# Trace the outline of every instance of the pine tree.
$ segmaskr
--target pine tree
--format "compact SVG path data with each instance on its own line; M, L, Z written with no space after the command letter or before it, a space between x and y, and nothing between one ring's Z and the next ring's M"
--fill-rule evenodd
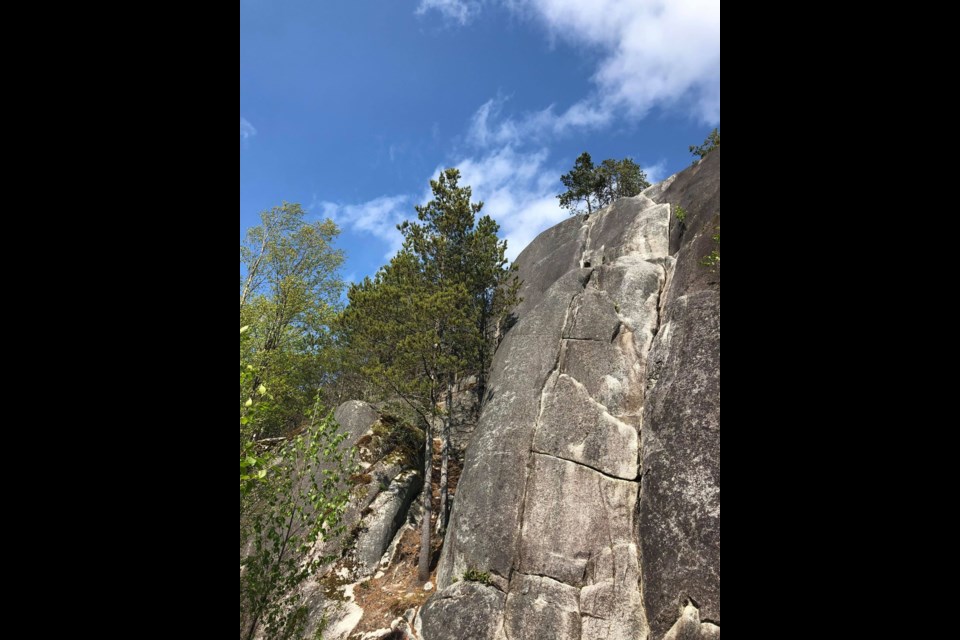
M426 431L424 459L423 521L419 575L424 582L429 576L432 499L431 467L433 450L432 429L443 417L440 496L441 508L437 518L437 532L445 530L449 508L447 481L450 452L450 426L453 388L459 376L472 372L481 375L485 371L507 312L516 303L519 284L505 257L506 243L497 238L498 225L487 216L476 219L484 204L471 202L471 187L459 186L460 172L449 168L431 183L433 199L416 209L418 221L403 223L399 228L405 239L402 250L374 277L351 288L343 322L344 338L353 357L367 376L418 414Z
M560 200L560 207L571 209L571 214L583 212L581 202L586 208L586 213L590 215L598 203L597 192L602 188L597 171L588 152L583 152L576 160L573 169L568 173L561 176L561 181L568 190L556 197Z
M634 161L628 158L618 161L611 159L604 160L598 168L598 200L600 206L605 206L621 198L635 196L651 185L650 184L645 173Z
M587 215L592 214L593 210L606 206L620 198L634 196L650 186L646 175L634 161L628 158L618 161L611 159L604 160L600 165L594 167L590 154L585 152L577 158L574 168L568 173L561 176L561 181L568 190L557 196L561 207L570 209L572 214L585 212L580 203L585 204Z

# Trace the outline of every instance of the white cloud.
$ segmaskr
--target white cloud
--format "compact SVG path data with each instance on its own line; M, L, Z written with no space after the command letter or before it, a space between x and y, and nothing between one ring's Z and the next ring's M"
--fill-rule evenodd
M558 179L561 171L547 162L548 154L545 149L522 154L510 146L482 156L463 158L457 162L437 168L428 178L436 179L442 169L453 165L461 170L462 178L460 184L472 186L473 201L484 200L483 214L491 215L501 226L501 236L508 240L508 257L512 260L542 231L567 218L569 213L559 208L555 195L560 187ZM425 203L433 197L428 186L419 194L384 196L360 204L345 204L314 200L309 209L332 219L344 229L357 234L366 234L380 240L387 248L385 258L392 257L402 245L402 236L396 227L401 221L415 219L414 204Z
M559 208L556 193L560 187L558 177L562 171L548 163L548 153L545 149L525 153L508 146L477 158L465 158L452 165L460 169L462 176L461 184L472 186L474 200L482 200L485 204L482 213L493 217L501 225L501 236L508 240L507 256L512 260L542 231L567 218L569 213Z
M323 201L316 201L311 204L310 209L332 219L342 228L361 234L369 234L385 243L389 249L384 256L391 257L402 246L402 237L396 226L403 221L414 216L410 196L401 195L399 196L383 196L364 203L347 205Z
M477 1L457 0L421 0L415 12L418 15L423 15L432 10L436 10L446 19L450 21L456 22L462 26L466 24L479 14L480 10L480 5Z
M717 124L720 120L720 0L572 0L482 0L486 2L498 2L510 10L543 25L551 38L597 49L603 54L593 77L597 90L595 95L585 98L558 115L552 107L494 127L494 142L512 134L521 135L530 132L564 132L567 128L601 126L611 121L616 113L621 111L640 119L654 106L668 106L688 112L706 124ZM481 10L481 0L420 0L416 13L421 16L434 9L449 20L466 26Z
M595 80L606 97L640 115L657 104L687 101L685 106L708 123L717 123L720 117L720 1L715 0L593 0L588 3L581 0L511 0L508 5L535 15L555 37L598 47L606 53L597 70Z
M240 119L240 139L244 140L248 139L258 133L251 123L241 116Z
M661 160L654 164L649 166L643 166L642 170L646 175L648 181L652 184L657 184L669 176L666 175L666 160Z
M602 55L593 76L595 90L565 110L557 111L554 104L542 110L515 116L501 117L506 99L499 96L482 105L472 118L467 140L480 147L540 141L576 130L600 129L621 118L641 119L653 108L661 105L689 114L706 124L718 124L720 120L720 0L598 0L499 0L510 9L544 25L551 38L597 49Z

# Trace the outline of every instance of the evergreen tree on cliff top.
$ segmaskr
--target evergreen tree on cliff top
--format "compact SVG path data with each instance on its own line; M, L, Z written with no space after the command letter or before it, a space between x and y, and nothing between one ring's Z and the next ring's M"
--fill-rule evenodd
M569 209L572 214L581 213L592 214L594 210L607 206L619 198L636 196L650 185L647 176L633 160L626 158L620 160L606 159L599 166L595 166L589 153L585 152L578 157L572 170L568 173L561 176L561 182L568 190L557 196L561 207Z

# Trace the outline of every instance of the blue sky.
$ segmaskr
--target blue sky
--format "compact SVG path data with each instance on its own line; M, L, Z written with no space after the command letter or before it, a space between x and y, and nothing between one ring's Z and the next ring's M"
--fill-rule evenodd
M343 228L339 243L348 256L343 275L352 280L371 274L400 246L395 224L414 215L413 206L429 199L429 181L445 166L459 167L477 199L499 223L513 258L537 233L568 217L554 198L561 190L559 179L584 149L595 159L632 157L656 181L691 164L687 146L700 142L720 120L720 0L355 0L336 2L309 0L240 0L240 234L257 222L258 212L286 201L302 203L315 217L330 216Z

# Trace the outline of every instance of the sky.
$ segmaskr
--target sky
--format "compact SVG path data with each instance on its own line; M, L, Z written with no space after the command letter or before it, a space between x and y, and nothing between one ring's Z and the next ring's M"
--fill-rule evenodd
M332 218L343 229L337 244L347 255L342 275L351 282L373 274L401 246L397 223L415 217L414 205L429 201L429 183L444 167L457 167L487 213L499 223L512 259L540 232L569 217L557 204L561 174L569 171L578 155L587 150L597 163L606 158L633 158L654 183L690 165L689 145L699 144L720 121L720 4L718 0L365 0L318 2L314 0L240 0L240 235L257 222L259 212L287 202L301 203L313 219Z

